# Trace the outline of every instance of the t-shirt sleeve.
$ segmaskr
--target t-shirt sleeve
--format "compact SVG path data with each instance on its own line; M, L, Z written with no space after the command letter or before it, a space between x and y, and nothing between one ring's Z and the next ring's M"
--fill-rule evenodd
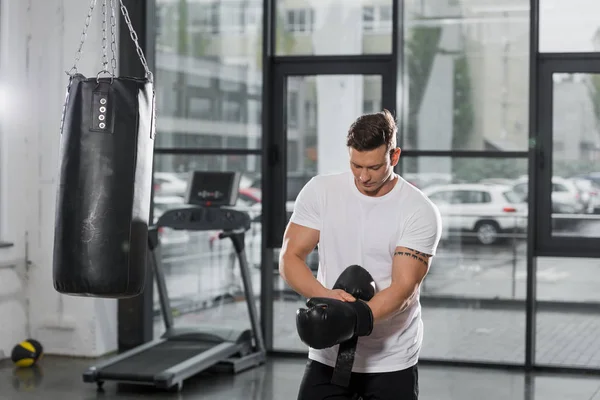
M290 222L317 230L321 230L320 194L318 188L318 181L313 177L302 189L295 200L294 207Z
M428 200L423 205L416 210L409 218L397 242L397 246L401 246L431 255L435 255L442 231L442 227L441 216L437 207Z

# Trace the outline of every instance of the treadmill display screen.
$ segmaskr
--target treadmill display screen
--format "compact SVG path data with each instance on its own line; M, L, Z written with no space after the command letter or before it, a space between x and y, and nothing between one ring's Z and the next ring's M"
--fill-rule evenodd
M185 200L187 204L203 206L204 207L221 207L234 206L237 201L239 192L240 174L236 172L213 172L195 171L191 173Z

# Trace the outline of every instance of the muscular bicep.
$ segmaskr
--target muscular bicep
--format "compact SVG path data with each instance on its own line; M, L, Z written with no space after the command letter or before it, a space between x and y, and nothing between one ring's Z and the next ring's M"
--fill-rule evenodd
M392 283L411 286L415 286L419 285L426 275L429 269L431 255L406 247L398 246L395 250L393 258L392 273Z
M281 258L290 255L296 256L304 260L315 248L319 241L320 234L319 230L314 229L301 225L290 222L287 227L284 234L281 252Z

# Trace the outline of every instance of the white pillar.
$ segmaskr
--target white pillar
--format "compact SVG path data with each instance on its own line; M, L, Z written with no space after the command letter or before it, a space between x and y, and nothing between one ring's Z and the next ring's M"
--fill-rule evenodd
M363 76L337 75L322 75L316 77L317 121L317 133L318 173L323 174L340 172L348 170L348 153L345 141L347 132L350 125L363 111ZM315 18L312 36L314 53L320 55L362 54L362 8L360 2L348 2L348 0L332 0L327 2L319 1L313 1L310 7L314 7Z

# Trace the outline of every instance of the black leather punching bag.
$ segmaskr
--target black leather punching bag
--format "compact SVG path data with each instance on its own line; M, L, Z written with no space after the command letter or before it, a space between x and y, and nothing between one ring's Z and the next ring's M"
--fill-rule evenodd
M132 78L101 78L98 84L95 77L87 79L81 75L74 75L70 84L61 140L61 162L56 214L54 253L54 285L57 291L65 294L102 297L132 297L142 292L145 279L152 172L154 129L153 116L154 92L151 84L144 80Z
M59 181L56 206L53 269L54 288L59 292L70 295L113 298L124 298L138 295L143 291L145 279L152 180L153 147L155 128L155 97L152 77L138 43L134 40L147 75L143 78L110 76L100 78L100 74L89 79L78 73L71 74L63 113L61 139ZM129 30L133 29L126 11L122 8Z

